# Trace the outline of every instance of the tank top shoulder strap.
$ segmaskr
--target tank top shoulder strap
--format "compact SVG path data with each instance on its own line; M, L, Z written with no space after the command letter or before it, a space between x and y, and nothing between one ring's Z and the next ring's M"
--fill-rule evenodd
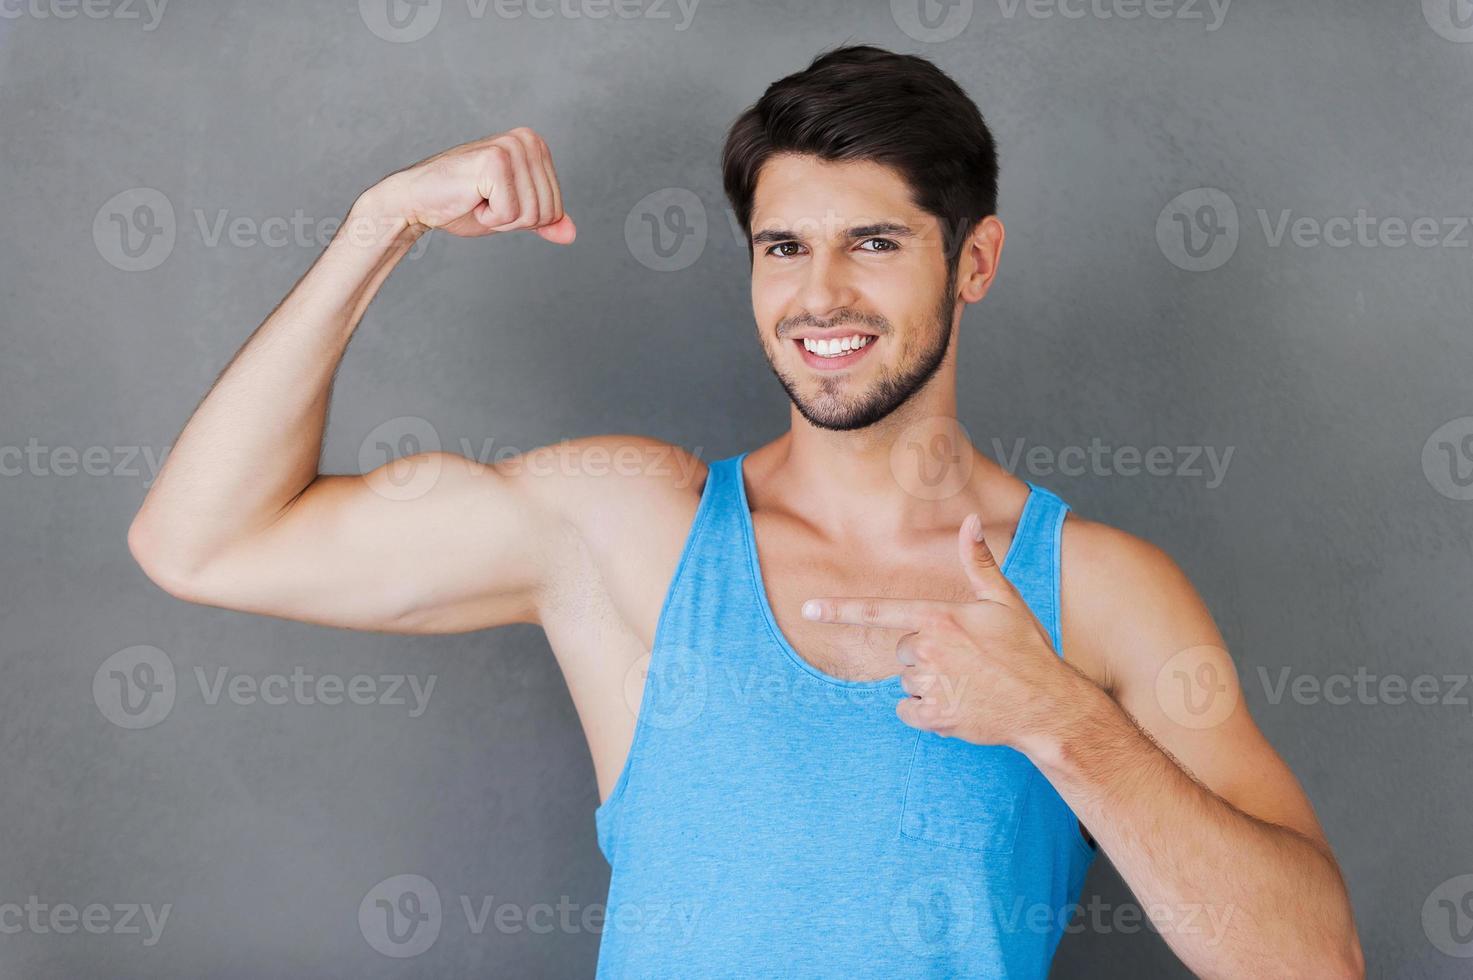
M706 511L707 536L715 539L716 549L728 556L741 553L733 550L742 540L741 510L744 497L741 485L741 462L746 453L744 452L711 461L708 467L707 486L703 494Z
M1048 631L1056 651L1061 651L1060 602L1060 581L1062 526L1070 506L1053 492L1029 482L1030 493L1017 527L1004 570L1008 579L1013 582L1039 620Z
M739 578L730 574L734 561L744 554L741 518L741 489L735 481L740 480L740 455L708 461L705 483L657 623L655 647L672 646L674 650L686 650L704 627L703 619L712 608L727 608L728 598L738 591ZM656 649L656 658L667 659L677 655L669 651Z
M741 478L739 466L744 453L708 461L705 483L695 517L690 528L674 584L679 585L682 577L700 577L712 573L724 576L724 569L716 567L730 561L732 555L740 554L736 547L741 541L740 511L742 495L738 482Z

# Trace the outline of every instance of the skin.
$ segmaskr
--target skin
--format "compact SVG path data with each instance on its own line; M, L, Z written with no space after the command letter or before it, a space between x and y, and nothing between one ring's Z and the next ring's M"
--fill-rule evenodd
M752 302L758 341L792 402L790 430L747 455L743 471L769 604L791 646L818 669L851 680L900 675L907 695L895 708L905 724L974 742L1010 745L1027 754L1069 803L1146 909L1208 907L1227 917L1225 932L1161 926L1162 937L1199 976L1363 976L1364 969L1348 896L1323 832L1298 782L1249 717L1219 631L1185 574L1154 544L1070 512L1062 532L1062 658L996 564L1008 548L1029 488L972 446L955 417L956 352L963 309L984 298L997 273L1005 229L995 216L970 227L951 278L937 219L916 207L901 176L881 165L781 155L762 167L753 208ZM155 583L186 601L350 629L416 634L467 632L517 622L541 624L565 678L591 750L601 800L610 792L626 759L659 611L705 484L706 464L676 446L630 433L573 439L488 465L447 452L417 453L358 476L317 473L332 378L364 310L399 260L431 228L466 238L526 229L559 246L576 238L545 142L522 128L453 148L389 176L359 196L336 238L231 361L190 419L128 532L129 549ZM864 356L846 371L818 371L803 361L794 333L839 324L878 336ZM1204 728L1168 679L1198 677L1205 662L1223 710Z

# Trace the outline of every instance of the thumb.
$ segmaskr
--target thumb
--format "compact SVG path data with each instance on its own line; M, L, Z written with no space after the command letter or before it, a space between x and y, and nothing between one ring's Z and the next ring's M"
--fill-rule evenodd
M534 229L537 234L546 240L554 243L564 245L571 244L576 236L576 228L571 218L565 214L557 222Z
M959 545L961 562L978 599L999 600L1013 592L1011 584L1002 573L997 561L985 539L979 514L972 513L963 521L959 530Z

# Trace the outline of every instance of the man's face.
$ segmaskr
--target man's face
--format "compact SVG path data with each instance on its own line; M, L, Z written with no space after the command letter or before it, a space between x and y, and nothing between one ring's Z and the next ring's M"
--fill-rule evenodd
M858 430L886 418L934 376L948 353L956 305L955 282L944 254L940 221L915 206L902 176L889 168L869 162L826 163L814 157L784 154L772 157L761 169L754 196L752 298L759 336L772 369L801 414L814 426L835 430ZM840 342L854 349L835 356ZM816 351L804 342L824 338Z

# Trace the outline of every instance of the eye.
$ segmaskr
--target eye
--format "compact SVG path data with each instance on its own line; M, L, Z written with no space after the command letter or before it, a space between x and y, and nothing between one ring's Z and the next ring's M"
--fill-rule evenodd
M798 253L790 252L786 252L780 253L776 250L789 248L796 249L802 249L799 243L792 241L780 242L773 245L766 249L765 254L783 258L790 257Z
M864 249L870 251L891 251L899 249L899 244L890 239L882 238L870 238L861 243L860 247L862 248L873 243L885 246L879 249Z

